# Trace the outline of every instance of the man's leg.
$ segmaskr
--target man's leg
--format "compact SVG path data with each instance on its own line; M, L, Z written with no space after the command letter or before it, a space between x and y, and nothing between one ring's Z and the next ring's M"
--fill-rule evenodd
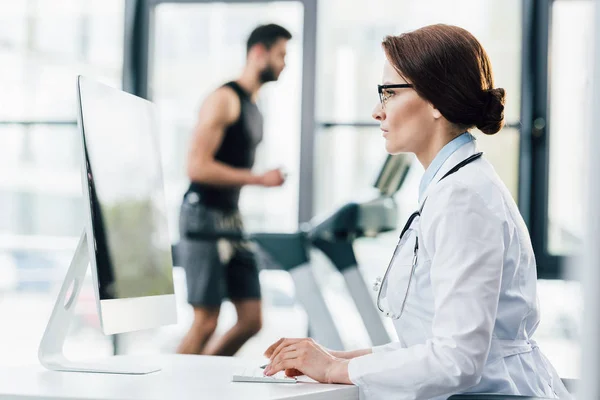
M254 253L248 243L237 243L234 247L234 253L226 268L226 279L228 296L235 306L237 315L237 322L229 331L206 350L206 354L229 356L234 355L246 341L259 332L262 326L262 309L259 273ZM241 227L239 216L237 229Z
M177 353L182 354L202 354L208 341L213 334L216 328L220 308L218 307L211 308L203 307L194 307L194 320L188 332L177 349Z
M227 356L233 356L242 346L246 341L259 332L262 326L262 311L260 299L250 299L248 300L233 300L237 314L237 322L229 331L225 333L223 337L219 338L211 348L207 348L204 354Z
M205 349L207 343L216 329L221 303L225 295L224 290L224 284L225 276L223 271L225 266L220 259L216 241L191 240L186 238L186 232L191 231L207 231L214 230L219 216L218 212L204 207L197 203L190 203L187 195L182 206L180 218L180 241L177 247L181 264L185 268L187 288L188 303L192 305L194 312L194 320L188 332L177 349L178 354L201 354Z

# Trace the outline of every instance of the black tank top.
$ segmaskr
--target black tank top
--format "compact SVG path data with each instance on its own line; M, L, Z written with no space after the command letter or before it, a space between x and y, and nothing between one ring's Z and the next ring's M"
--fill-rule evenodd
M214 157L218 161L235 168L249 169L253 167L255 159L255 151L263 136L263 118L256 104L251 101L250 95L246 92L235 82L229 82L222 86L231 88L239 97L241 106L239 119L225 130L222 142ZM227 210L237 210L241 187L233 186L214 186L197 182L191 182L188 192L194 192L199 195L200 203L209 207Z

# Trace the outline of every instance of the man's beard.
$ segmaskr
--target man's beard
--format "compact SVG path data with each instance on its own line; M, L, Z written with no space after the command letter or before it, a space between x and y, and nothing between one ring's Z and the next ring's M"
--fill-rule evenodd
M277 81L278 78L275 72L273 66L269 65L266 67L260 72L259 77L259 78L262 84L274 81Z

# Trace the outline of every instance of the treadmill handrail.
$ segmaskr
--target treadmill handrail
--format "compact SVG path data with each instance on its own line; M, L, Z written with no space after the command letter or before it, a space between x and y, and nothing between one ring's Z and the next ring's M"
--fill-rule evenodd
M194 232L188 231L185 235L186 239L199 240L204 240L206 241L223 239L240 240L249 240L251 239L250 235L237 231L202 231Z

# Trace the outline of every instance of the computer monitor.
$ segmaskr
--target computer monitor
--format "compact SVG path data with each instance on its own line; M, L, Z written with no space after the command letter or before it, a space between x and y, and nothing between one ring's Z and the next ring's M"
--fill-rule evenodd
M102 330L107 335L157 327L176 323L176 305L173 280L171 246L167 224L166 205L158 140L155 106L150 102L80 75L77 80L79 115L78 123L81 139L83 197L86 219L83 233L40 347L40 361L49 368L63 370L83 370L65 359L62 353L62 345L74 306L89 260ZM143 373L151 371L135 366L111 368L110 362L107 368L89 364L85 372L103 372ZM72 285L71 298L67 300L67 291Z
M88 249L103 331L107 334L119 333L155 327L176 322L171 246L167 224L167 215L154 105L148 101L81 76L78 81L81 112L81 131L85 171L84 176L85 213L87 217L86 231L88 238Z

